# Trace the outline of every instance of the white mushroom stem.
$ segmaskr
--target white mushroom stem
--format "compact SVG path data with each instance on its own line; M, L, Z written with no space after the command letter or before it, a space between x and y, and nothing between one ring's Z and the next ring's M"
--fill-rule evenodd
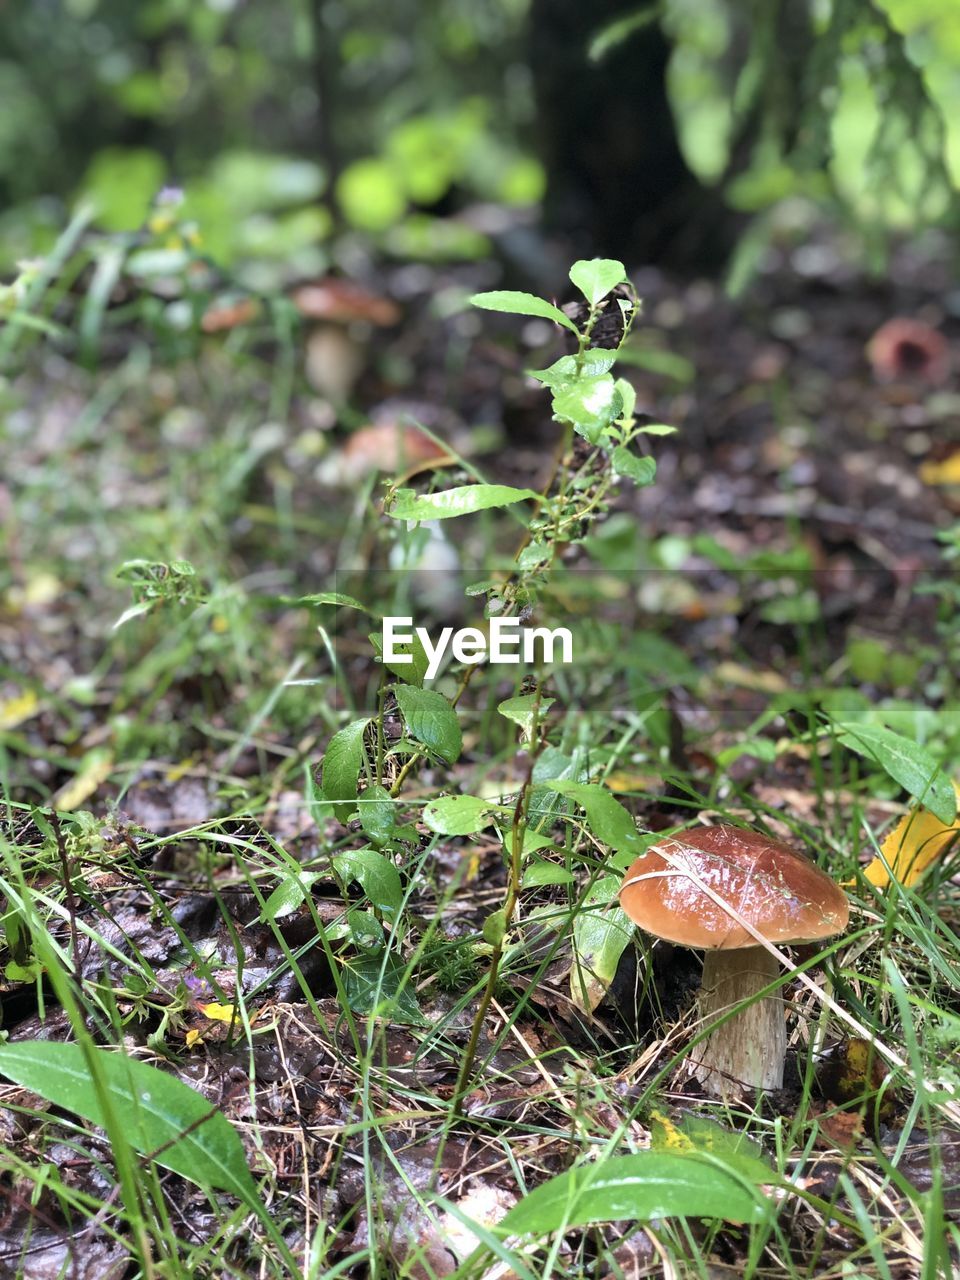
M705 953L699 1008L704 1028L737 1005L741 1007L738 1012L720 1025L694 1050L695 1074L708 1092L717 1097L739 1094L744 1089L776 1090L782 1087L786 1042L786 1030L783 1001L778 994L757 999L757 993L779 976L780 968L776 958L762 946L728 950L712 950Z

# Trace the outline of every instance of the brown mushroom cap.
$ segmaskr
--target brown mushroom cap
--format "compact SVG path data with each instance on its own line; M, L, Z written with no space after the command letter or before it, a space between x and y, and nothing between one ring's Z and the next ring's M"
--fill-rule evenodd
M647 932L680 945L711 950L757 947L757 940L695 882L699 879L771 943L791 943L823 939L844 930L850 912L845 894L829 876L785 844L755 831L727 825L695 828L657 842L630 866L620 892L620 904L625 913Z
M292 301L301 314L308 319L346 323L360 321L382 327L393 326L400 318L400 309L391 299L371 292L353 281L328 277L316 282L298 287L291 295Z

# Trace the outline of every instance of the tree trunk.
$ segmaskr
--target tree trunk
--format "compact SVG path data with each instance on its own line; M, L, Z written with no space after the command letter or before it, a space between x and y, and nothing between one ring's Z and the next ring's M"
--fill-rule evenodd
M636 0L533 0L529 28L531 64L537 101L539 149L549 177L544 218L547 230L567 236L577 252L622 258L630 267L648 263L684 270L701 270L719 267L734 243L738 221L725 206L718 190L702 186L689 169L679 147L665 79L671 47L655 21L630 35L595 66L587 60L588 41L610 21L636 12Z

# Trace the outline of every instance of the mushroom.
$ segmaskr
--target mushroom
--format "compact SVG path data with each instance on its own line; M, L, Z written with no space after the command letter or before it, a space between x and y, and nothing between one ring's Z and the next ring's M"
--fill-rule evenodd
M314 390L338 406L347 401L368 361L367 334L371 326L390 328L398 322L401 315L399 307L390 298L374 293L353 281L330 277L298 287L291 295L291 301L308 323L305 364L307 379Z
M939 331L923 321L905 317L894 317L886 322L874 333L867 346L867 352L874 374L879 381L917 380L936 386L946 382L950 374L950 355L947 341Z
M301 285L290 294L297 311L309 320L347 324L361 322L380 327L391 327L399 321L401 315L399 307L390 298L374 293L353 281L331 277L313 283Z
M307 323L306 370L308 380L314 389L336 404L345 402L366 364L365 338L371 326L390 328L401 319L400 308L391 298L373 292L353 281L329 276L323 279L298 286L290 294L290 301ZM201 327L205 333L219 333L247 325L258 318L262 309L260 301L251 296L233 294L221 296L202 314Z
M830 877L787 845L751 829L720 825L694 829L660 840L629 867L620 892L620 906L630 918L648 932L682 946L702 948L705 954L699 1011L706 1026L736 1006L739 1011L721 1024L696 1048L695 1074L709 1093L720 1097L737 1094L742 1087L768 1090L782 1088L786 1038L783 1000L772 994L757 1000L757 994L779 976L778 960L760 941L782 945L821 940L845 929L849 912L846 895Z
M351 433L341 448L324 460L317 473L322 483L334 485L354 485L365 476L378 471L394 473L427 464L453 460L448 451L413 423L406 424L390 416L360 427Z

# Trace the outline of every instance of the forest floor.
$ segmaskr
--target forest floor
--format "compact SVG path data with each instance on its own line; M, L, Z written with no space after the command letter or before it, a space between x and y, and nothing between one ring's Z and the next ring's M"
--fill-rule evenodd
M844 721L873 714L960 777L960 575L945 536L960 514L960 299L936 250L899 252L881 283L863 278L829 245L811 244L782 254L736 304L714 284L635 275L645 309L623 373L636 385L638 411L679 431L653 441L657 483L623 493L587 539L591 590L620 620L599 637L589 670L553 677L555 750L589 756L646 833L721 819L755 823L803 848L851 886L852 924L809 973L869 1035L860 1041L809 989L785 977L791 1047L782 1091L721 1103L706 1097L686 1063L700 964L694 952L631 940L596 1006L576 996L588 856L571 876L527 880L462 1100L456 1086L488 971L484 924L504 899L505 855L496 831L438 837L419 811L438 792L515 793L526 756L490 715L515 685L492 674L462 698L463 752L455 766L423 765L400 795L403 834L385 844L403 903L384 910L371 879L332 870L331 858L371 847L370 831L332 815L317 793L318 766L330 736L376 702L378 673L358 615L297 602L323 590L359 592L391 564L379 471L424 446L414 421L454 446L460 459L438 482L463 483L471 474L538 489L560 438L542 389L523 375L562 353L552 325L468 311L467 295L495 284L492 267L387 270L379 283L404 318L381 331L318 328L285 347L264 330L209 335L193 355L168 362L147 341L120 335L95 371L40 345L0 393L4 458L0 497L7 561L0 599L0 777L5 793L2 1029L10 1044L72 1040L77 1027L188 1082L235 1125L275 1226L306 1275L697 1276L947 1276L960 1256L960 876L955 839L919 881L875 887L862 873L910 800L877 764L840 749L811 706ZM137 1167L145 1234L138 1237L101 1131L14 1083L0 1085L0 1276L288 1275L290 1265L250 1208L148 1161ZM773 1212L750 1224L691 1216L575 1227L535 1243L496 1235L496 1225L525 1192L587 1155L642 1151L693 1117L710 1118L770 1163ZM492 565L503 531L479 521L431 562L435 579ZM885 355L870 338L896 316L919 320L946 336L954 362L911 330ZM641 637L629 654L612 639L627 627ZM71 1009L49 965L71 979Z

